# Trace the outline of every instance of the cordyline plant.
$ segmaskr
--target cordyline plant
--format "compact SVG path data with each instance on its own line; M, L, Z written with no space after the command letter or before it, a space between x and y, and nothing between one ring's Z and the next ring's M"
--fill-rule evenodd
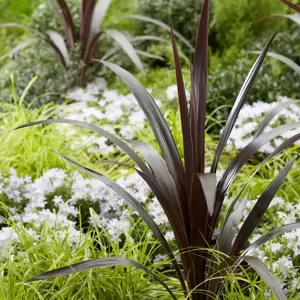
M170 130L161 112L149 93L132 75L120 67L109 62L101 62L113 70L129 88L145 113L161 150L162 156L151 146L143 142L135 140L122 140L99 127L80 121L63 119L39 121L21 126L16 129L40 124L63 123L71 124L91 130L104 136L129 155L136 166L108 161L107 162L135 169L150 187L162 206L174 233L181 263L175 258L171 248L160 229L138 201L120 186L105 176L83 166L61 154L58 155L83 171L105 183L128 202L139 214L159 241L166 254L170 257L185 296L194 300L214 299L223 293L224 281L219 278L225 270L240 272L239 266L242 262L256 271L267 283L278 299L286 299L277 279L259 259L248 255L255 249L274 237L300 227L300 223L295 223L271 230L249 246L248 241L253 231L257 228L280 185L299 156L293 157L264 191L238 230L238 228L247 199L239 200L242 192L249 181L271 158L300 139L299 133L284 142L263 161L235 198L221 225L220 216L225 197L238 172L263 145L285 132L299 127L300 123L282 125L267 132L263 132L272 118L282 109L291 103L285 103L274 109L266 116L252 141L233 158L219 181L215 178L220 158L242 106L260 68L275 35L271 39L263 49L250 71L241 89L223 130L219 142L209 173L205 173L205 141L206 101L208 62L208 14L209 0L204 0L198 31L191 75L192 90L189 107L187 100L175 38L172 31L172 41L176 72L184 151L184 161L183 163ZM161 282L168 291L172 299L177 299L169 287L154 273L145 267L125 258L98 258L55 270L33 277L31 281L45 279L93 268L121 265L131 265L143 270ZM209 249L213 249L227 255L228 259L219 263Z
M296 13L294 14L278 14L270 16L265 17L261 19L263 20L277 18L286 18L293 21L294 22L300 26L300 6L297 5L287 0L280 0L282 3L288 6L293 9ZM296 73L300 74L300 66L292 60L289 58L281 54L274 52L268 52L268 54L267 55L280 61L288 66L293 69ZM252 53L257 54L257 51L253 51L249 52Z
M130 58L139 71L143 71L143 65L138 55L160 59L162 58L134 48L133 44L144 40L157 41L164 41L161 38L153 36L139 36L131 39L127 38L125 34L118 30L114 29L100 29L103 20L112 0L81 0L81 15L80 28L77 30L69 8L65 0L49 0L56 14L64 29L64 36L55 31L46 31L48 32L35 31L20 24L12 23L0 24L1 27L15 27L23 29L32 33L34 37L26 40L17 46L11 51L0 58L2 60L35 43L41 39L47 43L57 56L63 68L68 69L70 65L70 53L79 43L81 59L84 65L80 70L81 76L81 83L84 84L84 75L87 67L91 62L94 56L99 40L103 34L110 36ZM171 28L162 22L141 16L134 16L133 14L132 18L138 18L142 21L151 22L166 29ZM103 55L103 60L109 58L119 51L117 47ZM185 38L176 32L176 34L184 43L189 45Z

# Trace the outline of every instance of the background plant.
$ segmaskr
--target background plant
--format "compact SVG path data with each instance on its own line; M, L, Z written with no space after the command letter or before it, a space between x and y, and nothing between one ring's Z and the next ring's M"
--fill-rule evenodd
M282 14L273 15L271 16L262 18L265 19L282 18L286 18L293 21L294 22L298 25L300 25L300 14L299 16L300 11L300 7L293 3L287 0L280 0L282 3L291 8L297 13L295 14L288 15ZM273 52L269 52L271 53L268 53L268 56L275 58L280 61L282 62L291 68L299 75L300 73L300 66L295 62L289 58L281 54ZM296 54L297 55L293 54L297 57L299 56ZM297 51L297 49L294 50Z
M54 51L58 57L61 64L65 69L68 69L70 60L68 52L75 47L76 43L80 49L81 59L85 66L88 65L93 57L97 44L101 34L105 33L112 37L123 49L129 57L141 71L143 68L141 62L131 44L124 34L115 30L106 30L102 33L99 28L110 4L110 1L106 1L82 1L80 13L81 17L80 24L80 33L76 32L75 24L70 10L66 1L50 1L56 13L58 18L63 25L66 44L64 39L58 32L51 30L45 32L38 30L34 32L38 37L43 39ZM12 52L13 53L37 41L34 39L30 39L17 46ZM84 73L85 67L81 67L81 74L83 77ZM78 18L78 13L74 16ZM11 26L9 23L7 26Z

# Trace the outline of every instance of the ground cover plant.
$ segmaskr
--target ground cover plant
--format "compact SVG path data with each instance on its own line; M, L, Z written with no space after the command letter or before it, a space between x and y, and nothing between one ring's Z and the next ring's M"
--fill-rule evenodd
M218 228L218 223L225 196L237 173L254 153L262 146L284 132L298 127L299 123L282 125L268 132L263 132L269 121L269 117L264 120L255 139L251 140L232 161L218 181L216 175L219 160L244 101L274 37L266 45L247 76L224 128L210 170L205 173L205 126L207 65L208 11L209 1L205 0L203 6L197 39L192 74L190 109L188 107L174 34L172 35L184 149L184 166L170 130L157 106L149 94L130 73L119 67L107 62L102 62L117 74L129 88L143 109L158 142L163 158L150 145L134 140L125 142L96 126L75 120L51 120L39 121L18 127L18 129L39 124L60 123L74 124L102 134L117 145L128 154L138 167L137 172L147 183L161 204L173 230L181 260L182 271L161 231L139 202L118 185L103 175L81 165L61 154L60 156L87 173L97 178L110 187L121 196L138 211L160 242L167 255L169 255L184 293L193 299L202 299L213 298L222 293L224 286L223 278L216 277L215 273L224 275L224 268L230 267L237 271L242 260L246 261L268 284L278 299L286 299L277 279L259 260L246 254L275 236L300 227L298 223L292 223L280 228L271 230L268 234L262 236L248 247L247 242L261 220L276 192L299 156L295 155L270 183L260 196L239 230L237 228L246 200L239 201L235 210L241 191L237 196L229 208L219 234L213 229ZM177 296L153 273L136 262L123 258L106 259L100 258L45 273L31 279L36 280L50 278L96 267L111 266L129 264L141 269L155 277L166 289L174 300ZM278 153L294 143L300 137L296 134L277 147L258 168L259 169ZM206 248L215 245L216 249L228 255L226 259L218 263ZM128 146L130 145L137 149L142 158ZM132 165L120 164L131 169ZM243 255L239 256L243 250Z

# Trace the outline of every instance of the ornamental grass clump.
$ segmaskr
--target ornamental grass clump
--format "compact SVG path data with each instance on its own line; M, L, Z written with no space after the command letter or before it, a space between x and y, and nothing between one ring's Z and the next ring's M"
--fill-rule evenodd
M83 166L61 154L57 154L84 172L99 179L122 197L137 211L161 244L162 248L170 258L185 297L193 300L216 299L223 293L225 284L229 284L224 278L229 269L232 274L241 273L241 265L256 271L267 283L278 299L287 299L277 279L258 258L250 255L252 251L274 237L300 227L300 223L293 223L270 231L249 245L249 238L261 221L279 187L299 156L295 155L270 183L258 199L248 215L239 227L247 198L239 199L247 183L238 192L224 218L220 218L225 197L238 172L263 145L285 132L299 127L300 123L286 124L266 132L265 130L272 117L278 110L272 110L259 127L256 136L230 161L219 181L216 175L219 165L219 161L243 104L275 36L271 38L256 60L241 88L221 135L211 166L207 166L207 157L205 151L206 104L208 61L208 16L209 0L204 0L196 42L194 59L191 74L191 96L188 104L174 33L171 31L176 74L184 153L184 160L182 161L170 129L157 105L145 88L129 73L117 65L102 60L102 63L113 70L128 87L144 111L159 145L161 154L148 144L137 140L122 140L101 128L81 121L64 119L39 121L17 127L17 129L35 125L59 123L76 125L101 134L114 143L132 159L133 165L110 161L105 162L133 169L145 180L163 208L174 233L176 244L181 259L175 258L174 251L165 238L161 230L139 202L135 198L119 185L103 175ZM172 299L177 299L170 287L165 284L157 274L152 272L146 267L125 258L98 258L44 273L32 278L31 281L45 279L69 274L88 269L120 265L131 265L141 269L163 284ZM291 145L300 138L298 133L280 144L258 167L253 176L274 156ZM212 249L226 255L226 259L218 261L212 253Z

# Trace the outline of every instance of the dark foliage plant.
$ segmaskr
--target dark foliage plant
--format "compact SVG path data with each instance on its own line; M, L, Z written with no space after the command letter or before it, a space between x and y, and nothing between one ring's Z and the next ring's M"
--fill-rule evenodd
M64 69L68 69L70 65L70 51L76 47L76 45L80 45L80 53L81 59L84 65L80 71L82 78L83 78L87 64L90 64L96 49L99 40L102 34L107 34L113 38L116 42L120 44L126 53L139 70L143 70L142 64L135 50L130 42L124 34L114 29L100 30L100 26L110 5L110 0L81 0L80 21L80 27L78 31L75 25L71 12L66 1L64 0L49 0L55 12L58 19L63 26L64 30L64 36L57 32L58 31L50 30L45 32L33 30L34 37L23 42L2 58L3 59L34 43L38 42L41 39L46 42L55 53ZM31 31L34 29L29 29L21 25L12 23L2 24L2 26L11 27L18 27Z
M114 28L108 29L103 29L101 25L112 0L82 0L81 3L79 28L76 27L71 11L68 6L67 1L63 0L50 0L51 5L59 21L63 26L64 32L64 36L54 30L43 31L32 28L28 28L23 25L15 23L0 24L1 27L16 27L31 32L33 37L26 40L21 43L8 53L2 56L0 60L4 59L15 54L25 48L42 40L54 51L64 69L68 70L71 65L71 54L79 45L80 49L80 61L82 64L80 71L81 84L84 84L84 77L87 67L91 64L100 41L101 46L101 40L104 36L108 36L116 42L119 47L112 47L109 52L103 53L103 59L111 58L115 54L121 49L124 51L131 61L137 68L140 72L144 70L140 56L151 57L151 54L135 49L134 44L144 41L163 41L159 37L147 35L137 36L133 38L128 38L126 34ZM151 22L165 29L169 29L169 26L161 22L141 16L134 17L146 22ZM179 33L175 33L182 40L186 41Z
M182 161L170 130L161 112L149 93L131 74L120 67L109 62L101 61L116 73L132 92L145 114L156 137L162 156L151 146L139 140L123 141L98 126L75 120L51 119L23 125L15 129L44 124L60 123L76 125L90 130L102 135L114 143L130 157L136 165L127 165L122 163L107 161L125 167L134 168L150 187L162 206L173 230L180 257L180 262L175 257L161 230L139 202L120 186L105 176L83 166L61 154L57 154L84 172L100 180L125 199L140 215L170 258L183 292L187 299L200 300L215 299L222 294L225 281L219 278L226 271L239 272L239 266L243 262L256 271L267 283L278 299L287 299L277 279L260 260L250 255L252 251L272 238L289 231L300 228L300 223L295 223L272 229L249 246L248 242L251 235L258 226L278 189L299 156L294 156L272 181L261 195L240 228L238 229L246 199L239 200L243 190L239 192L226 213L224 222L219 221L225 197L238 172L263 145L286 131L299 127L300 123L282 125L267 132L265 128L278 110L272 110L262 122L254 139L232 159L218 182L216 176L220 158L241 108L244 102L275 36L271 38L256 60L244 82L221 135L210 170L206 173L206 162L205 143L208 49L208 20L209 0L204 0L197 36L194 59L191 74L191 97L188 105L176 42L172 31L172 42L177 82L184 152L184 161ZM120 265L130 265L141 269L164 285L172 299L177 299L170 287L165 284L158 275L147 268L125 258L98 258L44 273L29 279L32 281L51 278L89 269ZM300 136L296 134L276 148L257 168L256 173L276 154L292 145ZM212 255L210 249L215 249L227 255L228 259L220 262Z

